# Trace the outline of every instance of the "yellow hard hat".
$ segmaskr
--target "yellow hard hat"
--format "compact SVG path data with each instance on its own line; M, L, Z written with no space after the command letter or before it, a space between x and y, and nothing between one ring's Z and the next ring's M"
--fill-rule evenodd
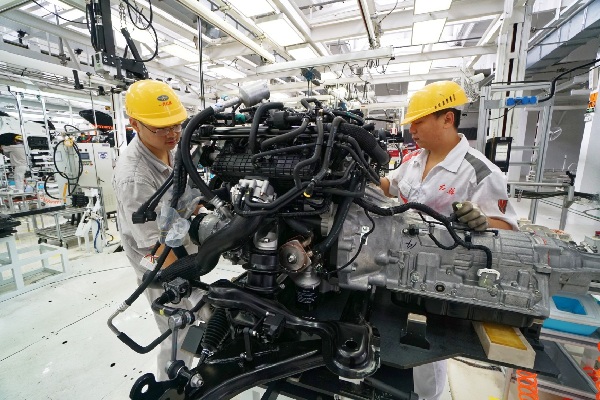
M187 118L187 113L177 95L171 87L163 82L151 80L143 80L133 83L129 88L125 97L125 106L128 116L140 121L145 124L158 128L172 126L180 123Z
M409 101L407 112L401 123L402 125L411 123L415 120L444 109L451 108L455 108L465 104L469 101L465 92L461 86L452 81L438 81L425 86L420 90L413 94Z

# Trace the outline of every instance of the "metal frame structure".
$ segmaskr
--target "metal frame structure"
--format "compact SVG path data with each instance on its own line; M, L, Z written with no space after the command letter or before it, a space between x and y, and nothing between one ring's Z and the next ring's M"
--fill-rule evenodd
M66 249L51 245L45 244L40 244L23 248L17 249L14 234L4 238L0 238L0 244L6 244L6 252L0 253L0 272L6 271L12 271L12 278L8 280L3 279L0 273L0 284L15 284L15 290L0 295L0 299L5 299L36 288L42 285L50 283L62 277L60 273L70 273L70 263ZM24 283L27 277L41 272L50 274L55 277L41 280L36 280L35 283L28 284ZM61 257L61 271L50 267L49 258L59 254ZM43 267L24 273L21 268L35 262L41 262ZM27 254L38 250L38 254L22 258L20 254Z
M499 93L504 94L507 92L523 92L535 90L550 90L551 82L543 82L541 83L519 83L504 85L496 85L483 87L481 91L478 125L477 144L477 149L484 153L489 127L488 110L497 110L519 108L529 108L533 106L525 105L506 106L504 98L509 96L502 96L502 99L494 99L494 95ZM534 146L513 146L512 151L526 150L530 149L534 149L535 162L517 162L511 161L509 164L513 166L520 165L526 165L534 168L535 174L533 184L526 182L525 184L536 187L536 193L542 185L543 186L544 167L546 159L548 144L549 132L554 102L554 98L551 98L545 102L538 105L534 106L537 110L541 107ZM534 199L531 203L529 214L529 220L535 222L538 206L539 199ZM561 229L564 229L563 220L566 224L566 212L564 218L561 214Z

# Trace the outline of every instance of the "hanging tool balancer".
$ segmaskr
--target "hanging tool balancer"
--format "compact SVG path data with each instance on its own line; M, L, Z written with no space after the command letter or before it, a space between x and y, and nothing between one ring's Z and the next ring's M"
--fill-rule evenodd
M89 2L86 6L91 25L91 42L96 52L93 57L93 62L96 72L101 73L109 73L108 67L116 68L116 74L114 78L120 80L135 80L148 78L148 72L132 39L126 28L122 28L121 32L126 40L127 46L133 55L133 59L125 58L126 52L123 57L116 55L116 51L111 16L110 0L97 0Z

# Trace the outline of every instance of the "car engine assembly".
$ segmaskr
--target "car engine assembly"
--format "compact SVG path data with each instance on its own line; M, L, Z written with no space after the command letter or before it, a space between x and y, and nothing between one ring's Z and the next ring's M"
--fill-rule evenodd
M109 324L118 337L137 352L147 352L178 329L195 321L194 313L202 307L211 307L211 319L193 328L203 331L194 350L199 360L195 366L173 359L168 367L170 381L156 382L152 374L143 375L132 388L131 399L228 399L251 387L314 371L363 383L350 390L343 381L333 390L353 398L374 398L375 393L390 393L398 398L412 398L390 385L384 376L399 376L401 369L461 354L475 358L482 357L469 321L493 321L522 328L533 342L536 338L535 327L549 315L549 298L558 289L584 293L592 280L600 280L600 257L538 232L487 231L479 234L419 203L401 204L384 196L378 188L380 176L387 171L389 156L372 132L374 127L356 113L330 109L311 98L303 100L304 111L291 110L278 102L265 102L268 92L265 84L245 89L240 96L200 111L185 127L172 176L132 218L140 223L157 217L153 210L168 187L173 185L172 207L183 193L188 175L201 192L209 213L193 217L189 233L199 250L160 270L167 253L161 254L155 269L148 272L140 288L111 317ZM145 348L115 328L111 321L128 307L148 285L163 285L166 293L154 302L153 309L170 318L170 329ZM208 285L201 278L213 270L221 257L243 266L246 272L232 282L221 280ZM192 311L175 308L179 298L193 287L207 290L203 299ZM411 327L409 312L427 316L427 335L420 335ZM539 363L534 368L542 373L553 373L538 342ZM208 186L197 172L198 161L215 175ZM240 112L251 125L236 126ZM194 143L201 150L195 160L190 149ZM466 343L442 343L445 337Z

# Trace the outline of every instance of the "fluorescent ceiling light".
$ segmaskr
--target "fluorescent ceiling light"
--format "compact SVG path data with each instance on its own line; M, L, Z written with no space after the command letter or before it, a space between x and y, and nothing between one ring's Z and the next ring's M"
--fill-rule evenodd
M228 0L228 2L244 15L247 17L251 17L271 13L277 11L270 1L266 0Z
M429 73L432 63L432 61L424 61L420 62L411 62L409 68L409 74L412 75L416 75L425 74Z
M199 61L199 53L186 48L174 43L171 44L167 45L160 48L161 50L166 52L172 55L180 58L188 62Z
M246 77L246 74L234 68L221 64L217 64L212 66L208 66L207 71L208 73L212 72L218 74L224 78L237 79Z
M414 9L414 15L432 12L448 10L451 6L452 0L415 0Z
M435 43L439 41L442 32L444 28L446 22L446 18L437 19L429 20L418 22L413 23L412 36L412 45L419 45L424 44Z
M299 60L309 59L316 58L319 56L312 47L308 44L299 44L301 45L290 46L285 49L294 59Z
M303 43L305 39L284 14L276 14L257 19L256 22L257 26L273 41L282 46L288 46Z
M408 82L408 93L417 91L421 89L426 85L426 81L412 81Z

